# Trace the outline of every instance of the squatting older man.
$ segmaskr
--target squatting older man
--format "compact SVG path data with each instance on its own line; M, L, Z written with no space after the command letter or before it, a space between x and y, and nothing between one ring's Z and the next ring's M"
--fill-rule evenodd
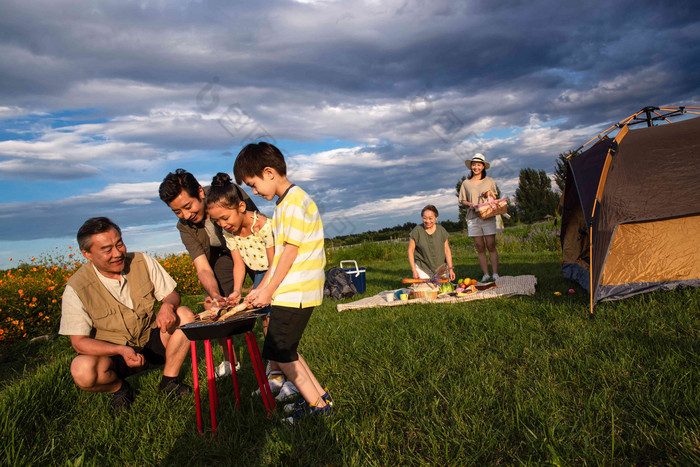
M78 246L88 262L71 276L66 285L62 300L62 313L59 334L70 336L71 344L78 354L71 363L71 374L77 386L86 391L112 393L111 408L116 412L129 407L134 399L134 392L125 378L138 372L163 366L163 375L159 387L161 391L181 396L190 393L191 389L176 379L190 348L188 339L177 326L194 321L193 313L186 307L180 306L180 295L175 291L176 283L155 259L141 253L127 253L119 227L108 218L96 217L87 220L80 228L77 235ZM161 305L157 315L153 309L158 300Z

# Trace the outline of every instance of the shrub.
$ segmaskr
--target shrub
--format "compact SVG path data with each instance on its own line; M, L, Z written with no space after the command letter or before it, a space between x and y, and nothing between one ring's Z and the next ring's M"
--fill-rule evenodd
M204 293L198 278L194 265L190 259L189 253L173 253L163 256L154 256L169 274L177 283L176 291L181 295L198 295Z
M43 254L38 258L32 258L28 263L24 263L15 268L0 272L0 345L7 345L24 338L30 338L45 334L53 334L58 332L61 314L61 299L67 280L85 261L73 247L68 247L67 251L57 251L52 254ZM182 295L197 295L203 293L193 265L188 254L170 254L163 257L155 257L177 283L177 291Z
M45 254L38 258L32 258L28 264L21 264L16 268L0 272L0 343L7 344L22 338L57 332L60 321L61 309L61 297L67 280L81 264L81 260L73 260L78 253L69 248L69 253L50 256Z

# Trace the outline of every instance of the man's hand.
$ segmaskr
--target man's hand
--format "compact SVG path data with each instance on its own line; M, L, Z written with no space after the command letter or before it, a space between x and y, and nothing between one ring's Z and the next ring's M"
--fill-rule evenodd
M129 367L139 367L145 365L145 360L143 355L137 352L132 348L127 346L123 346L120 352L120 354L124 359L126 363Z
M226 301L224 298L217 294L218 295L211 296L207 296L204 302L204 309L208 311L211 307L215 305L220 307L224 305Z
M173 327L177 322L177 316L175 313L173 305L169 303L163 303L157 315L156 320L156 324L160 329L161 333L165 333Z

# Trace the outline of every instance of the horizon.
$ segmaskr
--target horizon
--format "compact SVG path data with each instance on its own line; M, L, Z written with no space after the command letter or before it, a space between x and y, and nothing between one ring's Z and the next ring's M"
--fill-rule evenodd
M307 191L319 206L328 238L377 230L409 221L420 223L420 207L433 203L445 219L457 217L456 182L467 173L464 161L479 151L492 164L487 174L495 179L503 196L513 196L522 167L553 172L558 155L578 147L613 124L647 106L700 106L700 4L673 5L627 0L564 4L550 0L529 4L477 1L459 2L283 0L262 3L209 1L96 3L89 8L74 0L40 3L9 0L0 4L0 42L5 58L0 65L0 174L3 195L0 228L0 270L58 248L76 247L75 232L86 218L104 215L121 226L130 251L164 252L183 251L172 212L159 198L156 191L165 174L181 167L191 172L206 187L217 172L231 173L234 157L246 143L265 140L277 145L286 157L291 180ZM272 213L272 206L245 188L263 212Z

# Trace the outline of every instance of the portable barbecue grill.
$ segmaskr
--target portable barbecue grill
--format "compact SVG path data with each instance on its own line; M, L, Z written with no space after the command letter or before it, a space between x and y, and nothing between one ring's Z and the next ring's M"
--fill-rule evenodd
M259 313L260 308L250 310L238 313L225 320L211 321L212 320L196 321L179 327L191 341L223 338L237 334L245 333L252 330L258 318L265 315L267 313Z
M196 351L196 341L204 340L207 375L212 431L216 431L216 409L218 405L218 395L216 387L211 339L226 338L229 361L233 361L233 353L231 341L231 336L238 334L245 334L249 352L266 411L270 417L275 404L255 336L252 331L258 318L267 314L256 309L238 313L225 320L215 321L196 321L179 327L191 342L192 366L198 431L203 434L203 429L198 371ZM240 405L240 397L236 372L234 368L232 375L237 409Z

